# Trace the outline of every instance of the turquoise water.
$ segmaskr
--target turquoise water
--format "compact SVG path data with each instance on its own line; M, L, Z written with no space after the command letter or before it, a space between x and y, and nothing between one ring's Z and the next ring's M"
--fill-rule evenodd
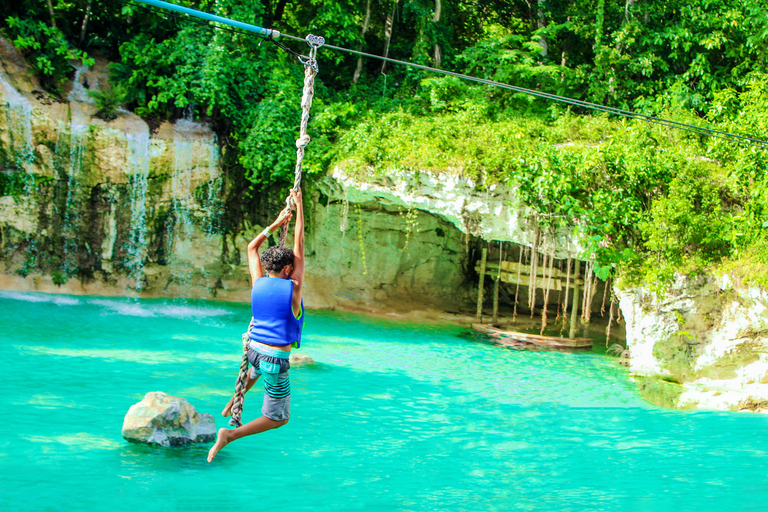
M248 306L217 303L93 298L0 292L0 476L0 510L108 510L112 511L265 510L534 510L551 511L624 510L631 511L686 510L711 511L768 509L768 420L764 415L670 411L652 407L640 399L625 370L602 355L515 351L480 343L455 326L412 325L331 312L309 311L303 350L318 362L317 366L292 368L292 419L284 428L244 439L227 446L210 465L204 460L209 446L165 449L129 444L119 435L124 415L146 392L159 390L186 398L202 412L216 414L219 427L227 424L219 414L233 387L241 350L240 335L248 321ZM256 387L245 403L245 420L258 416L262 395Z

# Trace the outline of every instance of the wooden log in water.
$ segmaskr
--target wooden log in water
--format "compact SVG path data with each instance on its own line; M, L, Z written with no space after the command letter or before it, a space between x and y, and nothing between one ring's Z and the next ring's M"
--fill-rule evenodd
M508 331L485 324L476 323L471 326L476 331L484 333L493 338L500 339L508 339L523 343L529 343L535 345L557 348L580 349L588 349L592 347L592 340L589 338L570 338L554 337L531 334L512 331Z

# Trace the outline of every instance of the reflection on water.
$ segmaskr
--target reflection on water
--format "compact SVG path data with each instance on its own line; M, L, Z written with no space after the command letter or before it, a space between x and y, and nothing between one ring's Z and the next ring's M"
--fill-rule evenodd
M40 509L40 503L77 503L77 510L215 510L251 507L267 502L286 510L559 510L761 510L768 496L766 416L744 414L670 411L654 408L640 399L625 369L601 354L513 351L461 337L463 329L447 325L415 325L336 313L309 311L302 347L318 364L291 368L292 416L286 427L232 443L209 465L204 461L209 445L168 449L129 444L119 436L124 414L149 391L163 391L186 398L201 412L213 414L222 428L227 422L219 413L233 390L241 354L240 336L248 319L248 305L71 297L0 292L0 371L0 413L0 470L4 477L0 501L2 510ZM258 385L246 398L244 414L247 421L260 415L262 393ZM244 474L259 485L239 485Z

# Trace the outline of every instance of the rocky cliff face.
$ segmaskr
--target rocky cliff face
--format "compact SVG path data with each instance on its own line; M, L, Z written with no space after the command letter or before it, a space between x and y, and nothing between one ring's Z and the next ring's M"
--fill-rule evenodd
M223 173L217 136L206 125L184 119L151 127L142 119L125 110L111 123L93 117L97 110L85 90L105 82L104 63L97 63L93 70L77 68L67 102L52 98L38 87L20 55L4 40L0 50L0 288L93 294L206 298L247 301L249 285L244 247L281 208L278 201L260 198L245 219L227 219L227 201L234 201L242 184L230 182ZM350 198L344 186L331 177L307 189L308 224L307 241L309 272L306 291L307 304L318 307L423 309L467 300L470 284L466 280L468 238L449 221L424 211L370 196Z
M122 292L127 288L141 292L158 286L153 264L167 267L164 286L176 283L209 264L206 252L199 245L216 246L217 216L221 209L219 192L222 185L215 134L205 126L185 120L160 125L152 131L145 121L126 111L109 124L92 116L97 110L83 91L83 84L97 85L101 74L78 70L68 102L57 101L35 87L23 65L5 44L0 77L0 99L5 115L0 116L0 220L3 281L19 286L50 288L54 284L76 292L79 285L100 294L111 287Z
M652 402L669 407L703 409L768 411L768 292L734 283L729 277L700 276L693 278L680 277L662 297L643 288L619 291L620 305L626 319L627 339L630 352L630 370L637 376L641 392Z

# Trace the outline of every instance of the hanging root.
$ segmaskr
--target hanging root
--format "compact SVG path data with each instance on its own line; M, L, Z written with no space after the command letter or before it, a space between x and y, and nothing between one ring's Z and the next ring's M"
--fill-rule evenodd
M613 320L614 304L614 298L613 291L611 291L610 303L609 314L609 322L606 331L606 349L609 345L610 333Z
M550 295L551 286L554 261L554 247L552 244L551 248L552 252L549 257L549 264L547 270L547 263L546 252L544 258L544 266L545 264L544 272L548 271L548 275L546 281L544 293L544 305L542 315L542 321L540 335L542 335L547 324L547 311Z
M566 285L565 296L563 304L562 324L561 331L564 331L568 318L569 293L570 289L571 267L572 260L569 256L566 262L567 271L566 280Z
M584 279L585 283L582 312L583 310L582 318L586 324L589 324L591 316L591 306L594 294L593 283L594 285L594 276L593 271L594 263L591 261L587 263L585 271L585 277Z
M514 307L513 318L513 323L515 322L517 313L517 306L519 302L519 293L521 272L523 257L524 248L522 246L518 246L519 250L519 258L517 272L517 282L516 286Z
M529 289L529 299L530 317L533 318L535 307L537 282L538 264L539 256L538 251L540 235L538 225L534 233L533 245L531 249Z
M562 297L562 286L558 287L557 300L557 313L555 321L556 322L561 318L563 306ZM558 279L562 278L563 263L562 259L559 261L558 270L559 270Z
M229 426L239 427L243 425L241 420L244 400L245 388L247 380L248 362L247 352L250 339L247 332L242 335L243 347L243 354L239 374L237 379L235 395L231 411L231 418L229 421Z
M604 293L602 302L601 307L601 316L604 316L605 310L605 303L609 286L610 279L607 279L605 283L604 289Z

